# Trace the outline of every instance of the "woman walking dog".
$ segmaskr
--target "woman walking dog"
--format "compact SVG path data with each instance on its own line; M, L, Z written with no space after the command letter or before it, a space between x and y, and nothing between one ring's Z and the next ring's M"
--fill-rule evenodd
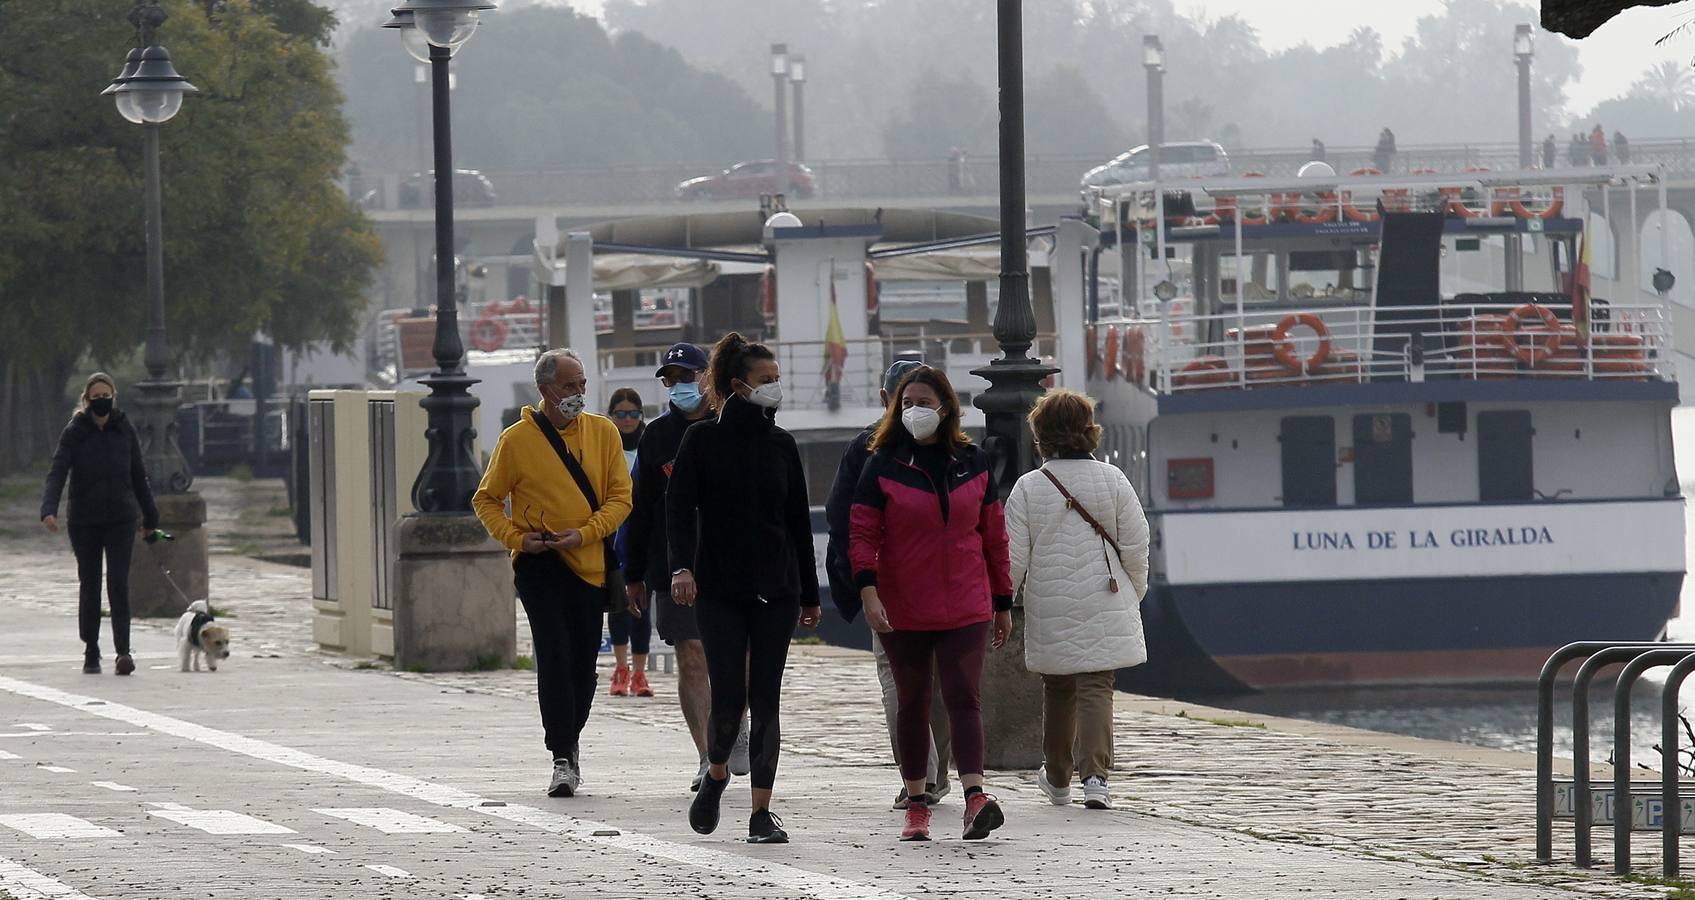
M129 675L136 669L130 654L129 570L136 533L156 529L159 519L145 470L139 436L123 412L117 408L114 379L101 371L88 377L76 411L62 433L46 482L40 513L41 522L50 533L60 530L57 516L61 496L69 480L68 529L79 578L79 634L85 645L84 673L99 674L103 663L99 643L102 567L104 563L117 675Z

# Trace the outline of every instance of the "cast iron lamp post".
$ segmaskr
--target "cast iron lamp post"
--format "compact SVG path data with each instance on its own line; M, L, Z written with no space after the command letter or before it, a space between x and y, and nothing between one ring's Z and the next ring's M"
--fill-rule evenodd
M1515 27L1514 51L1518 72L1518 113L1519 165L1521 169L1530 169L1533 165L1531 122L1530 68L1533 56L1533 30L1530 24L1520 24Z
M482 11L495 8L494 4L472 0L408 0L392 10L394 18L384 26L399 29L408 53L430 64L433 115L436 263L436 332L433 347L437 370L421 381L431 393L419 402L427 412L428 456L412 487L412 503L419 512L429 514L461 514L471 512L470 499L482 476L471 449L476 435L473 414L479 401L468 389L478 380L465 375L463 342L459 333L455 284L455 254L453 234L453 170L451 143L449 63L454 53L476 30Z
M139 394L137 419L149 481L156 492L163 494L184 494L192 484L192 475L176 440L176 413L180 396L180 383L171 378L171 359L164 314L160 170L159 161L159 128L180 110L184 94L198 90L174 70L168 50L154 43L154 31L167 19L157 0L148 3L138 0L128 19L137 28L138 46L129 53L123 71L102 94L112 96L122 117L143 127L144 151L144 205L148 314L148 332L144 361L149 376L134 386Z

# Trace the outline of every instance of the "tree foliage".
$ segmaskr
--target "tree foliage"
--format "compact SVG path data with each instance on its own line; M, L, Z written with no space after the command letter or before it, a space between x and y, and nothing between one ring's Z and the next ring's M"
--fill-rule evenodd
M676 51L637 33L609 35L597 20L558 7L527 7L490 14L452 63L457 85L453 98L455 167L493 169L524 169L584 164L738 160L767 151L769 119L747 93L724 77L695 69ZM429 113L424 103L426 86L415 81L415 62L405 54L394 31L366 28L349 33L340 52L342 82L355 128L355 158L371 171L423 169L419 152L429 132L419 130Z
M288 348L320 340L350 342L363 307L363 293L381 253L373 232L336 185L348 137L329 61L319 46L334 25L303 0L165 0L169 17L158 35L180 72L200 89L160 131L167 324L173 349L190 359L238 349L263 328ZM125 19L128 5L110 0L0 0L0 124L0 209L0 312L7 324L0 332L0 391L12 389L6 372L63 369L85 355L113 361L137 349L146 331L145 244L142 216L142 129L123 120L101 91L118 70L136 35ZM61 413L59 397L43 398Z

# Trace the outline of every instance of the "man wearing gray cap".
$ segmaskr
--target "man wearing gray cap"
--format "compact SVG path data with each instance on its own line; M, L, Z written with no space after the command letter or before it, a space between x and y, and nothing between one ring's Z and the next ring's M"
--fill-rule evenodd
M853 495L861 474L870 456L869 442L880 424L881 420L869 426L850 443L841 460L826 506L829 533L825 566L833 602L844 619L851 622L860 613L861 605L848 560L849 520ZM947 773L950 743L950 733L945 704L932 704L932 739L926 777L928 801L932 806L950 791ZM896 702L894 677L877 632L871 631L871 642L882 692L882 700L892 749L898 766L898 745L895 740ZM919 360L901 359L892 364L886 372L881 391L885 416L890 415L887 407L901 380L925 364ZM894 802L894 809L905 809L908 801L907 789L902 787Z

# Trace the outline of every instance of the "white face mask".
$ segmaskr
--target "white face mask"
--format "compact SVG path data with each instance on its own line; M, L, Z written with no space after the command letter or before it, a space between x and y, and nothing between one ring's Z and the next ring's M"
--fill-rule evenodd
M586 404L586 397L581 394L563 396L557 403L556 407L564 418L568 421L574 420L584 411Z
M941 416L936 410L917 406L913 406L903 410L901 414L901 422L914 439L922 441L934 435L938 429L941 422Z
M782 390L780 382L771 382L752 389L747 398L751 403L766 409L775 409L779 407L782 401Z

